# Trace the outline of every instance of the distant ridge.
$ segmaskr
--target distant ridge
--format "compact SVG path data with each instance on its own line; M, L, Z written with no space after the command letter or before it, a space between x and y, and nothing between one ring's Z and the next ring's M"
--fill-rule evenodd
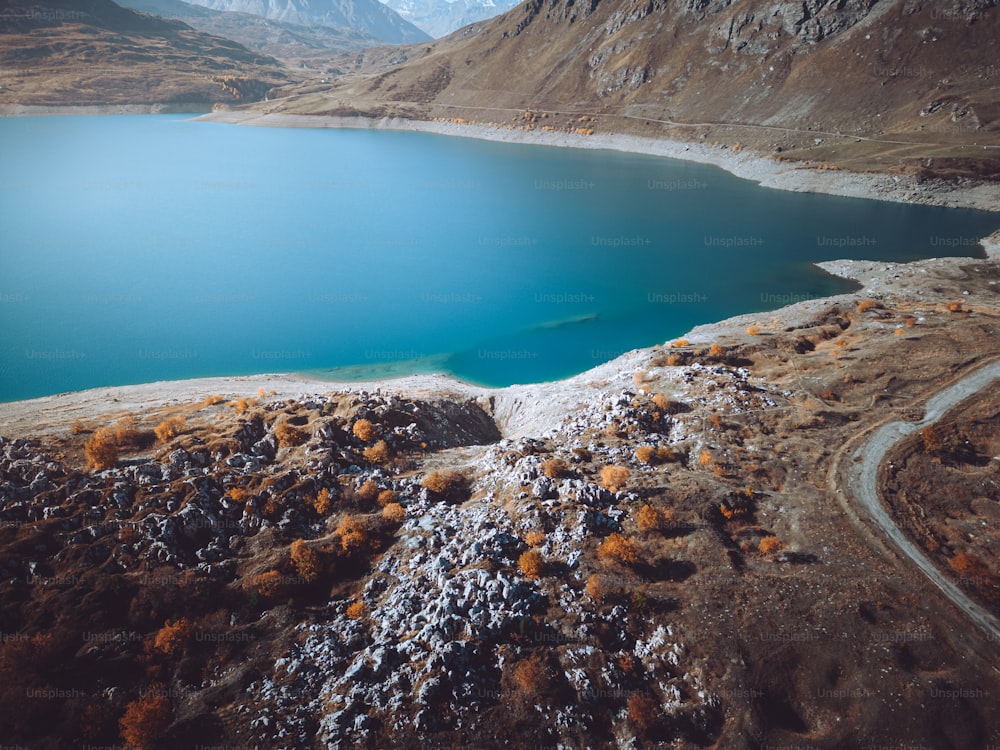
M192 0L193 4L216 10L246 13L270 19L305 25L317 25L351 29L365 33L385 42L396 44L405 44L430 40L430 36L400 16L390 8L377 0L284 0Z

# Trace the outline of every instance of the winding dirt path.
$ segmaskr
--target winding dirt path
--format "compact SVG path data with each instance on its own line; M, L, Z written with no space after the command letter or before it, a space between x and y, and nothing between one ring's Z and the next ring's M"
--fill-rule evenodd
M965 376L937 393L927 402L923 419L917 422L896 421L884 424L874 431L857 449L842 457L850 460L845 472L847 490L857 501L863 512L902 553L957 607L985 631L992 640L1000 642L1000 622L988 611L969 597L940 570L903 532L895 523L882 503L878 489L878 474L888 452L912 433L937 421L949 410L967 398L991 386L1000 376L1000 361L994 361Z

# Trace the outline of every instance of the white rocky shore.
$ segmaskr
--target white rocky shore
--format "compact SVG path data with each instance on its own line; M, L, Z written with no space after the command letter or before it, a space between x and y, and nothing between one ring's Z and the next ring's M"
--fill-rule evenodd
M777 161L769 156L747 150L735 151L724 144L713 146L700 142L617 134L582 134L536 130L528 131L500 126L406 119L397 117L388 118L348 117L278 113L262 113L258 110L221 110L198 118L211 121L266 127L347 128L415 131L504 142L549 146L622 151L678 159L717 166L735 175L769 188L898 202L993 211L1000 211L1000 184L958 185L941 182L922 183L909 176L815 169L801 164Z

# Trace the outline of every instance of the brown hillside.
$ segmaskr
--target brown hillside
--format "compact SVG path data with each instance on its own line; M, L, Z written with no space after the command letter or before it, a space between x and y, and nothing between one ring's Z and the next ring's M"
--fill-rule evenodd
M196 31L181 22L169 21L126 9L108 0L73 2L66 0L6 0L0 3L0 105L91 105L170 104L179 105L252 102L262 98L271 87L289 82L288 76L278 61L252 52L235 42Z
M1000 18L996 0L917 2L910 0L763 2L759 0L530 0L500 18L461 30L441 41L338 61L351 73L328 86L295 88L278 108L288 112L443 117L512 123L525 127L589 128L604 131L719 139L858 168L892 166L948 176L996 175L1000 124ZM527 109L549 118L524 117Z

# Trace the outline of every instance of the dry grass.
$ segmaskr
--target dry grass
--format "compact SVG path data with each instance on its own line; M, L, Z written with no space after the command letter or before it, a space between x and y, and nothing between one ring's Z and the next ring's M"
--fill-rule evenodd
M283 422L275 428L274 432L277 442L280 447L295 447L303 444L308 440L309 435L306 431L295 426L287 422Z
M552 458L542 462L542 471L547 477L555 479L567 476L570 472L570 468L567 462L559 458Z

